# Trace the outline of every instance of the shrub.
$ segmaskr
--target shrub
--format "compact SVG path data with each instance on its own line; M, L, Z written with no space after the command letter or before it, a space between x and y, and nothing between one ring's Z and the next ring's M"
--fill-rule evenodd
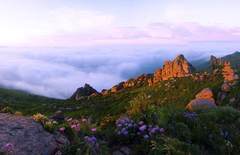
M14 114L14 110L11 108L7 106L8 107L5 107L2 109L1 110L2 113L7 113Z
M148 108L151 104L151 101L149 99L150 96L146 95L148 94L142 93L138 95L134 98L134 99L130 101L130 106L131 107L127 108L127 114L131 116L142 115Z
M22 116L23 115L22 112L16 111L14 114L18 116Z

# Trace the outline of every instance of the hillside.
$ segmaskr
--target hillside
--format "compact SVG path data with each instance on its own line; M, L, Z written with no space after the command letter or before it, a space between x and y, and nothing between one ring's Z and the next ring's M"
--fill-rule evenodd
M49 112L54 112L54 110L52 107L56 104L60 104L63 102L62 100L54 99L36 95L31 94L23 91L10 89L4 88L0 88L0 106L4 107L8 106L12 108L17 111L20 111L27 115L30 115L36 113L38 110L38 112L42 112L47 114ZM48 109L46 112L45 109Z
M196 72L192 65L185 59L183 55L179 55L173 61L166 61L162 67L157 69L153 74L145 74L122 82L109 89L98 92L89 85L79 88L69 100L59 100L33 95L19 91L4 89L0 89L0 100L3 104L1 109L5 112L12 112L19 111L26 115L36 114L33 117L35 121L41 123L44 128L55 135L60 134L66 136L71 144L61 150L61 154L72 155L84 154L91 155L105 155L109 154L118 155L136 155L141 154L145 155L168 154L240 154L240 138L239 133L240 119L240 98L239 94L240 90L240 85L238 76L232 67L230 63L221 64L220 68L215 68L209 72L201 73ZM8 111L3 109L9 107Z

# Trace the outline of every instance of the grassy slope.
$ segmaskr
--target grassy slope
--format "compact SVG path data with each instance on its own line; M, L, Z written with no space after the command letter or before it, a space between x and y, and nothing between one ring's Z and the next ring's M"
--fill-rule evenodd
M215 91L219 90L222 80L220 79L198 82L195 81L190 78L180 78L174 80L164 81L154 86L148 87L150 86L144 86L144 87L128 89L118 93L106 96L98 97L93 97L76 102L77 101L69 101L64 104L65 107L80 107L80 109L67 112L69 115L77 117L83 115L92 116L94 119L99 120L105 116L108 115L112 116L124 114L128 108L131 100L138 95L145 94L150 97L149 98L151 104L161 106L168 105L172 105L178 108L184 108L189 101L194 98L195 94L202 89L207 87L211 88Z
M0 103L5 106L9 106L15 110L23 112L24 114L31 115L38 112L48 115L58 110L64 111L67 115L75 117L79 117L83 115L90 116L97 121L108 115L113 116L124 114L129 107L130 103L135 97L144 93L149 96L149 100L151 104L161 106L167 105L170 106L172 105L179 108L184 108L189 101L194 98L195 94L204 88L209 87L215 90L219 89L222 79L209 80L198 82L195 81L190 78L180 78L167 81L163 81L156 85L151 87L147 86L140 87L127 89L118 93L105 96L97 96L83 99L79 101L68 100L66 101L53 99L34 95L26 94L28 93L12 90L4 89L0 89Z
M55 110L53 107L62 103L63 101L55 99L53 99L41 96L34 95L21 91L17 90L13 90L4 88L0 88L0 106L8 106L14 109L15 110L23 112L25 114L30 115L37 112L45 113L47 114L54 111Z

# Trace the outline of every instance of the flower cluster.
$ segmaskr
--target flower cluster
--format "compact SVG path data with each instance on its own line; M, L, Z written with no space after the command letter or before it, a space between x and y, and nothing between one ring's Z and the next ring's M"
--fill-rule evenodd
M86 136L84 137L85 145L86 143L88 147L92 153L92 154L96 155L94 154L98 154L99 150L99 145L97 141L97 138L94 136Z
M12 143L8 143L6 144L0 149L3 150L4 153L9 154L14 152L14 145Z
M150 125L146 124L142 121L141 121L137 123L127 117L123 117L125 118L121 118L116 121L117 130L117 134L120 136L124 136L126 137L130 135L137 136L145 139L146 140L147 140L153 137L154 135L158 134L162 134L166 131L164 129L159 127L160 126L154 125Z
M48 118L40 113L38 113L32 116L32 117L36 122L40 122L43 123L48 120Z
M84 118L79 119L75 119L69 118L68 120L67 118L67 123L71 128L72 129L77 132L80 132L80 130L84 131L88 131L95 132L97 131L97 128L92 124L91 123L90 119Z
M184 117L191 120L195 120L197 117L197 113L195 112L184 112L183 115Z
M96 145L97 143L97 138L94 136L85 136L84 139L86 143L92 146Z

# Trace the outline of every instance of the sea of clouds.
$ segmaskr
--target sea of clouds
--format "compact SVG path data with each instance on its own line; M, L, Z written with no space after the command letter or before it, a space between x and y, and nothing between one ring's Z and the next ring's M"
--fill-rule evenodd
M158 46L145 47L135 46L108 46L102 47L66 48L19 48L0 47L0 85L3 87L12 88L27 91L35 94L57 98L68 98L77 88L82 86L86 83L88 83L98 90L110 87L120 82L129 78L134 77L143 73L152 73L156 68L161 67L164 60L169 59L173 59L177 54L184 53L187 58L194 60L207 57L210 53L208 52L204 54L201 52L185 52L176 50L180 47L173 48L172 46L171 52L165 52L169 49L162 49Z

